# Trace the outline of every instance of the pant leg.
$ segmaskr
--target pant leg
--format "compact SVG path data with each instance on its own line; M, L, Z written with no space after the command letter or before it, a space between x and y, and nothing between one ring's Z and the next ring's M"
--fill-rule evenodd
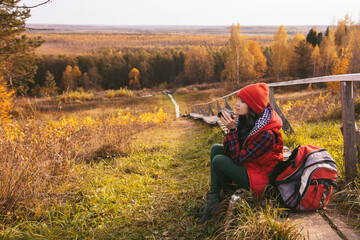
M211 162L215 156L219 154L225 155L224 154L223 149L223 145L221 144L215 144L211 147L210 158Z
M212 169L212 178L216 179L217 183L222 187L224 191L233 190L240 188L249 188L249 180L246 168L241 165L237 165L228 157L222 154L218 154L213 158L212 162L212 166L211 171ZM219 190L216 188L214 189L212 185L210 190ZM218 186L213 186L216 187Z
M221 185L217 177L216 176L215 171L214 171L212 162L215 157L215 156L224 154L223 149L223 145L221 144L215 144L211 147L210 156L211 174L211 178L210 193L212 194L216 193L220 193L221 187Z

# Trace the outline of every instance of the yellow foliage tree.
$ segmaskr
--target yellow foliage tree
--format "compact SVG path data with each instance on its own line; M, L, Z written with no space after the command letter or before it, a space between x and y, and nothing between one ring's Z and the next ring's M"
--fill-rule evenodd
M74 83L73 70L72 66L68 65L63 73L62 80L62 84L65 91L75 90L74 89Z
M78 86L82 79L82 74L78 66L74 66L72 70L72 74L75 87L76 90Z
M189 81L189 83L198 83L207 82L211 80L214 76L214 60L213 58L204 47L196 46L191 48L187 54L184 64L184 70L185 76Z
M298 57L295 51L295 48L299 45L301 41L305 40L305 38L303 34L301 34L297 33L293 39L292 39L288 45L286 52L286 57L285 55L286 61L286 68L287 68L285 72L293 73L295 72L297 67L298 67L299 61Z
M11 120L11 118L10 111L13 105L12 102L14 95L15 91L13 90L8 90L8 89L5 82L1 76L0 81L0 104L1 116L0 123L5 123Z
M314 78L317 74L317 67L318 69L320 64L321 66L321 59L320 50L318 46L319 45L316 45L311 54L311 62L313 65L313 76Z
M250 79L256 77L254 66L254 61L255 63L254 57L250 52L248 48L248 44L246 39L241 34L241 29L239 23L236 27L234 24L231 27L230 45L227 51L225 63L225 67L221 74L222 81L231 82L235 81L238 88L240 83L240 78L244 80Z
M264 73L265 75L267 69L266 58L263 53L259 45L256 41L251 41L248 41L248 46L249 52L253 55L254 59L254 77L256 77L256 78L264 76Z
M285 73L287 68L288 62L287 63L288 47L288 36L284 26L280 26L274 37L274 42L272 45L271 67L273 77L278 81L280 77L281 74Z
M320 50L322 61L324 64L325 69L323 74L328 75L329 75L331 69L334 64L334 63L337 58L337 53L336 49L335 40L334 29L332 28L333 29L329 29L328 36L325 37L321 43Z
M348 47L349 42L351 37L351 31L350 31L352 28L353 22L349 16L347 13L344 20L339 20L335 30L334 33L334 37L335 43L337 46L340 54L341 49Z
M349 43L349 52L352 53L352 57L350 65L351 67L351 72L355 73L356 72L360 72L360 25L356 25L352 27L350 40Z
M139 89L141 87L140 80L140 73L138 69L134 68L130 71L129 76L129 87L132 89Z
M335 75L346 74L350 72L350 59L352 58L352 54L349 52L347 48L341 50L341 56L335 60L335 63L332 70L332 75ZM328 82L327 85L331 88L333 92L338 92L340 89L340 82Z

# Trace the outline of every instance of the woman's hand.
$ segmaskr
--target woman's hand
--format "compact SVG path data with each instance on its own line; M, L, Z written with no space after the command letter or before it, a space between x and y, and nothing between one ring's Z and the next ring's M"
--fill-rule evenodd
M220 119L225 126L229 129L235 129L236 127L236 115L232 114L233 115L230 115L225 111L222 110L221 112L221 116Z

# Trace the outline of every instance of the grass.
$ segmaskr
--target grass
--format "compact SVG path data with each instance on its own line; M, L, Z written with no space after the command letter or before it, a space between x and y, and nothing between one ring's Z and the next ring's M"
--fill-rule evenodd
M104 97L111 98L125 96L126 98L126 96L130 97L133 96L133 92L132 91L127 89L128 88L121 88L117 90L107 90L104 95Z
M9 226L3 233L3 237L10 239L31 239L35 238L52 239L96 238L101 239L111 238L130 239L141 239L165 236L173 238L183 236L187 239L195 234L202 238L208 235L208 231L198 230L195 222L200 213L199 208L203 193L207 187L208 177L206 173L208 169L207 157L209 146L214 142L208 140L218 133L218 129L210 129L206 126L198 126L190 121L182 121L181 123L173 122L165 129L161 126L153 128L146 132L141 132L132 143L131 150L128 156L114 159L110 161L103 160L96 164L76 164L73 170L78 172L80 181L76 185L76 194L71 201L67 201L53 205L49 204L40 205L31 210L31 214L12 223L13 216L2 220ZM166 133L177 126L177 130L171 136ZM200 138L192 138L198 134Z
M62 95L58 96L59 99L64 102L81 101L86 101L93 100L94 98L94 94L91 92L87 92L79 90L75 91L72 91L64 92Z
M209 148L215 143L221 143L224 137L219 127L210 127L202 122L188 119L175 119L174 107L168 97L159 93L150 98L132 97L122 97L96 107L92 105L79 111L58 112L54 114L34 112L32 117L14 119L11 126L27 126L12 129L8 138L2 137L1 141L8 139L9 143L3 143L1 165L7 159L12 160L12 165L2 165L2 173L14 171L15 175L2 175L1 184L7 183L3 180L8 178L11 187L14 179L21 179L20 188L1 187L17 193L13 207L3 203L7 196L5 190L0 193L0 237L6 239L266 239L298 239L302 238L291 222L280 218L281 212L273 199L269 198L257 200L245 191L246 200L239 203L238 210L231 225L224 231L224 209L220 211L218 217L201 226L196 226L196 221L202 214L204 203L204 196L209 188ZM325 147L337 162L341 180L344 175L342 137L339 128L341 122L334 117L323 122L313 118L303 121L291 122L297 135L289 136L283 135L285 145L292 148L302 144L312 144ZM355 215L359 213L359 184L355 182L334 195L334 200L346 211ZM206 101L212 100L208 89L196 95L183 93L174 94L182 111L189 101L195 101L199 96ZM36 174L21 175L23 164L29 162L30 170ZM20 161L32 159L32 154L41 152L45 148L50 148L37 158L36 164L30 161ZM18 144L9 144L13 136ZM23 145L18 140L23 137ZM59 161L59 154L63 162Z

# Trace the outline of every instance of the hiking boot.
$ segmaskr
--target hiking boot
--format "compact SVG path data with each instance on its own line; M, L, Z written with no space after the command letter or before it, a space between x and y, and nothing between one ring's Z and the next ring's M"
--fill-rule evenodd
M218 206L220 200L220 196L218 193L212 194L208 193L206 197L206 204L205 209L203 215L197 222L198 225L200 225L207 221L211 219L212 215L212 211Z

